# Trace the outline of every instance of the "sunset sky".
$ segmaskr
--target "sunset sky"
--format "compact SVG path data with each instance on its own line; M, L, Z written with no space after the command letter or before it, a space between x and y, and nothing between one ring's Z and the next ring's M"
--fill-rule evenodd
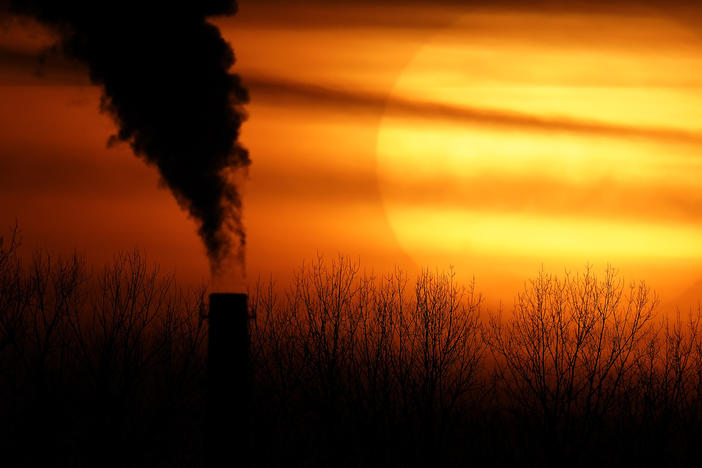
M283 278L304 260L341 253L359 258L363 266L381 272L397 265L410 271L454 265L461 278L476 277L477 287L492 298L509 300L522 281L543 268L552 271L581 269L588 262L600 269L610 262L629 279L645 279L663 294L663 302L702 296L702 9L666 3L556 2L525 8L511 2L334 2L241 0L237 16L212 19L235 50L238 72L251 93L241 139L253 162L242 186L247 237L247 279L270 275ZM26 247L85 253L91 263L101 264L118 250L139 247L163 267L187 281L209 280L209 268L194 224L160 185L157 172L132 155L129 146L106 147L115 123L99 111L100 89L91 85L84 67L54 56L38 61L41 51L53 42L50 34L36 24L4 15L0 21L0 224L9 225L18 220Z

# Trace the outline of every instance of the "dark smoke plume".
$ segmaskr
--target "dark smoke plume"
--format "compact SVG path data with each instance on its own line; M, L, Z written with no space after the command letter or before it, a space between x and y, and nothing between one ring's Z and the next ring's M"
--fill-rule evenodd
M234 249L242 262L245 237L241 217L241 198L230 178L234 170L250 165L248 152L237 143L241 123L245 117L241 105L248 102L248 94L241 84L238 76L228 71L234 63L233 52L216 27L206 21L208 16L234 14L237 8L235 0L205 0L180 2L169 0L11 0L14 13L29 15L57 32L60 38L55 48L59 52L88 66L92 81L103 88L101 108L113 117L119 129L110 142L128 142L135 153L148 163L157 166L163 182L172 192L180 205L196 220L214 273L218 271L224 260Z

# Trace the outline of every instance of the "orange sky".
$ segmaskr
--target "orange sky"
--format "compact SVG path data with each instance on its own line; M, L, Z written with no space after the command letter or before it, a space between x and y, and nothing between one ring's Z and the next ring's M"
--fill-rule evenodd
M695 10L623 5L575 10L555 7L525 11L505 5L490 9L430 3L402 7L400 3L274 2L241 1L238 16L214 20L236 51L238 71L251 89L251 102L241 138L254 160L244 189L248 278L270 273L282 276L317 253L357 255L366 267L381 271L396 264L411 270L418 265L443 268L452 263L463 277L476 276L479 290L508 301L517 286L542 266L557 271L613 263L629 278L646 278L669 300L684 294L702 278L702 95L702 42ZM40 67L33 57L51 38L35 26L6 20L0 33L0 223L19 219L27 246L70 251L75 248L99 264L116 250L140 246L167 269L190 281L208 278L208 265L192 223L166 191L158 188L158 174L129 153L127 145L107 149L106 142L115 125L98 111L100 90L90 85L82 69L53 57Z

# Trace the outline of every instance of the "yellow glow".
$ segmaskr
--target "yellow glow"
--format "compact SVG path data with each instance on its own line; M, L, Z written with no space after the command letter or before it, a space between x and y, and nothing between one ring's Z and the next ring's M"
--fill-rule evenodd
M421 264L431 264L432 257L452 253L457 264L492 255L529 259L560 258L571 261L619 262L634 258L652 265L684 259L702 259L702 210L688 200L702 200L702 143L661 136L661 132L698 132L702 131L702 41L670 20L641 17L623 18L520 15L520 27L512 28L515 17L497 14L470 15L438 35L417 54L397 81L391 96L472 109L477 116L463 122L446 118L408 116L389 105L377 140L378 166L386 210L400 244ZM480 117L480 112L494 112L594 125L594 129L548 127ZM489 180L512 182L501 186L502 192L490 189ZM585 29L598 31L598 38L578 36ZM634 134L616 134L623 127L635 129ZM545 186L544 179L559 182Z
M502 130L420 120L389 116L384 121L379 140L380 167L383 179L390 186L399 181L450 178L474 176L490 170L527 176L534 173L553 175L576 182L595 181L605 177L628 180L636 179L652 181L663 178L670 179L670 170L675 171L675 177L690 178L690 169L699 170L702 161L698 156L702 147L653 141L633 140L563 133L541 133L516 129Z
M407 227L404 237L420 254L421 263L428 264L431 252L462 254L478 253L482 255L490 254L522 256L535 253L548 258L556 256L566 261L574 257L597 258L608 257L627 258L677 259L702 256L702 244L700 240L700 227L681 224L658 225L653 223L635 222L626 222L578 217L551 217L512 213L475 212L464 210L438 210L434 207L403 207L394 213L398 225Z

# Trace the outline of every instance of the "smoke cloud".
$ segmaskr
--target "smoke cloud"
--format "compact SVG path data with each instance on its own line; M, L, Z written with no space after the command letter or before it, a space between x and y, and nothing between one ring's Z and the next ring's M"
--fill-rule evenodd
M216 27L206 21L209 16L235 14L237 7L235 0L203 0L196 2L175 2L171 0L60 0L11 0L13 13L32 16L58 33L59 39L54 50L87 65L92 82L103 88L101 109L113 117L119 130L108 143L127 142L138 156L158 168L163 184L169 188L179 204L198 224L198 232L205 246L213 274L220 272L224 260L234 253L243 262L245 238L241 217L241 198L232 178L238 169L245 169L250 163L248 153L237 141L241 124L245 117L241 106L248 101L248 94L238 76L229 72L235 60L233 52Z

